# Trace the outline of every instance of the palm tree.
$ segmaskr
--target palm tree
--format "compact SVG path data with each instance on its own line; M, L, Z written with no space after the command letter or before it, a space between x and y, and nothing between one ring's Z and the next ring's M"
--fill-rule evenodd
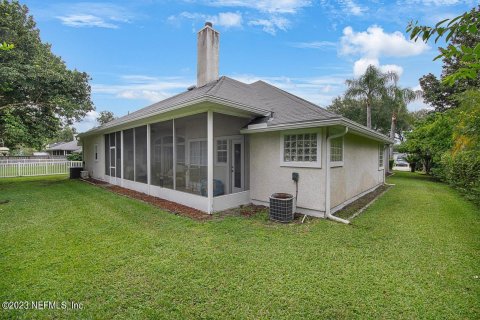
M390 139L393 140L395 139L395 134L398 116L402 111L407 111L407 104L416 100L422 97L422 91L418 90L414 90L407 88L402 88L397 85L397 79L395 79L393 85L388 88L387 92L389 97L392 104L391 129L390 127ZM393 155L393 145L390 145L389 152L389 160Z
M422 97L422 91L418 90L414 90L407 88L402 88L397 85L397 79L395 79L393 85L387 89L388 94L390 97L393 104L391 122L390 137L392 140L395 138L395 134L398 115L402 110L406 109L407 104L416 100Z
M369 65L364 74L357 79L346 80L347 89L344 95L349 98L360 99L365 103L367 114L367 127L372 128L371 119L371 110L374 99L381 98L386 95L390 83L398 81L398 75L393 72L383 72L373 65Z

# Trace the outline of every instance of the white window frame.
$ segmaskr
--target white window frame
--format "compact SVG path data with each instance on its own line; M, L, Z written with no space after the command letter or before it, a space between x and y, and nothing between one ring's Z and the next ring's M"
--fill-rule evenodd
M98 162L99 161L98 154L98 144L94 144L94 158L95 162Z
M228 147L229 142L229 138L227 137L219 137L215 138L214 150L215 159L215 166L227 166L229 158L228 152L229 150L229 145ZM219 150L217 148L218 141L225 141L227 146L227 149L225 150L220 150L225 152L227 156L227 157L225 162L218 162L218 152Z
M378 163L378 168L379 170L383 170L385 167L385 150L384 145L380 144L378 147L378 153L377 157ZM380 155L382 155L382 165L380 165Z
M342 137L337 138L335 139L340 139L342 144L342 160L340 161L329 161L330 165L330 167L340 167L344 166L345 147L344 139L343 135ZM331 149L330 149L329 155L332 156ZM331 139L330 141L330 145L329 147L331 148Z
M296 130L281 132L280 139L280 167L298 167L317 168L321 168L321 162L322 164L321 156L322 142L321 144L322 136L322 132L318 129L312 129L308 130ZM292 135L305 134L308 133L310 134L315 133L317 138L317 154L316 152L317 160L315 161L284 161L284 139L286 135Z

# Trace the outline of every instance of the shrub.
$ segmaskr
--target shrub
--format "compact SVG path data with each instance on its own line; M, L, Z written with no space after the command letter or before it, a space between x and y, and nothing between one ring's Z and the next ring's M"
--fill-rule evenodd
M434 170L434 175L453 186L466 195L466 197L480 204L480 151L476 150L471 150L469 151L462 151L452 155L451 153L447 152L442 156L440 166Z
M84 160L82 159L82 155L83 154L79 153L73 152L75 153L72 153L68 155L67 156L67 160L72 161L80 161Z

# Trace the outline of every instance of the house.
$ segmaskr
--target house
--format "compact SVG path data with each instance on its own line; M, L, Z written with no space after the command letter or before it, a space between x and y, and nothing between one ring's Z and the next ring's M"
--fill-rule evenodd
M74 141L65 142L61 142L55 143L48 145L45 151L51 156L66 156L75 152L76 153L81 153L82 151L82 146L79 146L77 140L72 140Z
M268 205L270 195L276 192L296 193L296 184L292 179L292 173L299 173L297 205L297 212L318 217L328 217L346 222L331 215L334 211L383 184L385 175L385 146L392 143L386 136L326 110L312 103L262 81L246 84L218 74L219 33L213 29L211 23L198 32L197 55L197 85L190 87L184 92L117 119L79 135L83 146L85 168L93 178L179 203L210 213L250 203Z

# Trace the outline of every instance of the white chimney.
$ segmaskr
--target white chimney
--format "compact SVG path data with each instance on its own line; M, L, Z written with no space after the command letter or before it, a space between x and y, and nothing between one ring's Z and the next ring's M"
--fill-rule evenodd
M219 56L219 33L212 28L212 22L206 22L205 27L198 32L197 39L197 87L201 87L210 82L218 80L219 76L219 70L218 66Z

